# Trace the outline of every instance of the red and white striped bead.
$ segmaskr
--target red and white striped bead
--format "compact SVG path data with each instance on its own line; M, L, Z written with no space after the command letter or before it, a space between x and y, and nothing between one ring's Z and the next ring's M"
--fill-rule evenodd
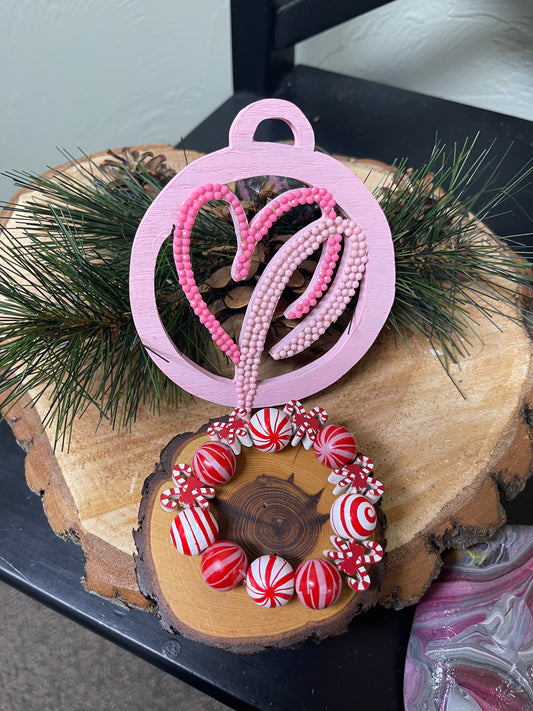
M236 458L234 453L230 447L222 442L212 441L201 445L195 452L192 459L192 467L196 475L201 482L209 486L215 486L224 484L229 481L235 472L236 468Z
M313 447L315 454L320 462L329 468L335 469L354 460L357 454L357 444L355 438L351 432L342 426L334 424L330 424L318 431Z
M295 573L295 592L299 601L308 608L319 610L329 607L337 601L341 592L342 584L340 573L332 564L322 559L309 559L300 564Z
M176 510L178 506L178 502L176 500L180 493L180 489L176 488L170 488L163 491L160 495L160 504L162 509L167 512L172 512Z
M202 555L201 566L201 574L205 582L211 587L218 590L223 591L231 590L245 578L248 565L247 557L243 549L235 543L228 541L218 541L208 547Z
M281 450L288 445L292 437L292 424L290 419L287 414L275 408L265 408L255 413L252 417L249 424L249 431L253 444L260 450L273 453Z
M197 507L193 507L183 510L175 517L170 530L170 535L171 541L175 548L181 553L192 556L198 555L210 545L215 542L218 536L219 528L217 523L210 511Z
M344 494L335 500L330 513L330 522L333 529L338 536L345 539L352 539L363 540L369 537L375 529L377 519L376 510L370 501L363 496L355 494Z
M271 555L263 555L253 561L249 567L246 579L246 588L249 595L256 604L262 607L269 608L278 607L286 604L292 596L294 591L294 572L289 563L279 556Z

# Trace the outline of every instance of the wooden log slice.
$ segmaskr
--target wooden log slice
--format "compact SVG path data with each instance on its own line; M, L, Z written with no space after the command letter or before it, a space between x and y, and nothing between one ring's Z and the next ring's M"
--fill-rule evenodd
M330 418L356 433L360 448L375 460L377 477L387 486L382 508L387 518L388 567L380 602L398 608L417 601L441 568L440 554L447 546L461 546L485 540L505 521L500 496L511 498L519 493L531 471L532 400L531 339L523 325L498 316L492 320L480 319L471 354L450 372L461 392L447 375L425 339L413 335L408 344L396 342L392 333L385 329L367 355L335 385L306 403L307 409L319 404L329 412ZM229 410L199 400L194 406L156 415L142 408L131 431L114 432L91 406L74 425L70 451L52 450L48 429L43 430L42 419L50 406L45 394L32 409L29 397L6 414L17 439L27 452L26 475L29 486L41 496L52 528L60 535L81 543L86 555L86 586L107 597L119 597L131 604L149 606L136 584L132 530L136 527L143 482L158 461L160 452L176 434L195 430L214 417L218 419ZM387 167L372 161L344 160L371 189L386 178ZM176 170L186 165L183 153L168 146L139 146L165 155ZM10 230L19 231L16 212L3 212L0 219ZM19 190L12 202L31 200L32 192ZM96 156L96 161L104 160L105 152Z
M171 485L171 469L178 461L189 464L197 447L209 440L204 427L197 433L176 436L163 451L159 465L145 483L139 514L139 527L134 536L139 553L136 557L139 586L144 595L156 603L162 624L168 630L221 648L247 653L270 647L296 645L312 635L318 639L343 632L354 615L368 609L378 601L385 572L385 560L367 567L372 581L368 591L356 594L344 583L340 598L334 605L323 610L311 610L299 603L295 596L284 606L274 609L264 609L256 605L246 593L244 582L233 590L222 592L210 588L202 579L200 569L201 556L188 556L178 553L171 543L169 532L175 514L162 511L159 502L160 494ZM332 485L326 481L330 471L318 461L312 450L306 450L301 446L287 448L276 454L263 453L255 448L243 448L237 459L237 469L230 482L217 488L216 498L210 506L220 527L219 540L232 540L244 549L250 562L260 555L273 553L282 556L295 568L308 558L323 558L323 550L332 548L329 512L334 499ZM378 524L371 538L384 544L384 516L378 504Z

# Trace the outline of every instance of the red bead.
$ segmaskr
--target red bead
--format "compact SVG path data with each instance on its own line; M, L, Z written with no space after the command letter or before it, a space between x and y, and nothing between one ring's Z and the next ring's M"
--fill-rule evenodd
M331 509L330 516L330 522L333 529L338 536L345 539L352 539L363 540L369 537L375 529L377 519L376 510L370 501L363 496L356 494L345 494L338 497L335 501Z
M320 462L329 468L334 469L353 461L357 454L357 444L355 438L350 431L340 425L330 424L318 431L313 447L315 454Z
M196 475L201 482L209 486L215 486L223 484L230 480L236 469L236 458L234 453L229 446L221 442L215 441L205 443L198 448L194 454L192 460L192 467Z
M265 408L255 413L251 419L249 426L249 431L253 444L259 449L266 452L277 452L286 447L289 443L292 437L292 427L290 419L284 412L275 408Z
M186 555L198 555L210 545L215 542L218 536L218 525L215 519L209 510L205 510L198 507L192 507L187 509L183 509L175 518L171 526L170 534L171 542L178 551Z
M257 605L267 608L279 607L286 604L292 596L294 591L294 573L289 563L279 556L271 555L263 555L252 562L248 570L246 581L246 588L249 595Z
M209 586L215 589L223 591L231 590L245 578L248 565L246 554L240 546L232 542L226 541L217 541L206 549L202 556L201 565L201 573L204 580Z
M302 604L311 609L320 610L333 605L337 600L341 592L342 580L339 572L331 563L322 559L310 559L303 562L297 569L295 575L295 592L298 599Z

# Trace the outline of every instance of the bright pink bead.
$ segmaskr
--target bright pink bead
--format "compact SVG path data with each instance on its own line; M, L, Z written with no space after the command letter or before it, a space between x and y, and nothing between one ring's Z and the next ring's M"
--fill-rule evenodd
M357 454L357 444L355 438L351 432L345 428L335 424L328 424L318 432L313 448L318 460L327 467L334 469L353 461Z
M332 527L336 534L342 538L351 539L364 540L370 536L374 530L376 525L377 517L375 508L369 500L363 496L356 494L344 494L336 499L330 511L330 522Z
M324 609L334 604L340 596L342 585L342 579L336 567L324 559L310 559L303 562L297 569L295 575L295 592L298 599L306 607L317 610Z
M292 596L294 591L294 573L289 563L279 556L271 555L263 555L253 561L249 567L246 578L246 588L249 595L256 604L262 607L269 608L278 607L286 604Z
M255 413L250 421L249 427L250 435L255 446L262 451L271 452L276 452L286 447L289 443L292 436L292 427L290 419L285 413L275 408L265 408Z
M201 573L204 580L210 587L222 591L231 590L245 578L248 565L246 555L242 548L233 542L225 541L217 541L206 549L202 556L201 565Z
M210 511L199 507L192 507L183 510L176 516L171 526L170 533L171 542L180 553L193 556L198 555L210 545L215 542L218 536L218 524Z
M221 442L215 441L205 443L198 448L194 454L192 460L192 468L199 480L203 483L209 486L215 486L223 484L230 480L236 469L236 459L235 455L229 446Z

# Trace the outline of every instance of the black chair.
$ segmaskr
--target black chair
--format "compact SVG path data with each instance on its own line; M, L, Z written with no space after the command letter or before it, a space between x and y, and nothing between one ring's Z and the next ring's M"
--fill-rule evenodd
M499 170L502 184L518 173L532 156L531 122L433 97L294 63L294 45L342 22L390 2L392 0L332 0L327 4L319 0L231 0L231 16L234 94L179 144L189 148L209 152L227 145L227 133L231 122L239 110L252 101L269 96L286 99L295 103L313 122L317 144L328 152L375 159L390 163L405 156L414 167L425 163L437 139L449 146L480 134L476 146L481 150L493 144L491 155L495 165L505 156ZM490 225L497 234L522 234L531 231L531 217L511 201L501 209L508 214L492 218ZM257 138L264 140L279 140L290 136L279 122L267 122L258 129ZM533 205L533 185L530 181L521 194L521 205Z

